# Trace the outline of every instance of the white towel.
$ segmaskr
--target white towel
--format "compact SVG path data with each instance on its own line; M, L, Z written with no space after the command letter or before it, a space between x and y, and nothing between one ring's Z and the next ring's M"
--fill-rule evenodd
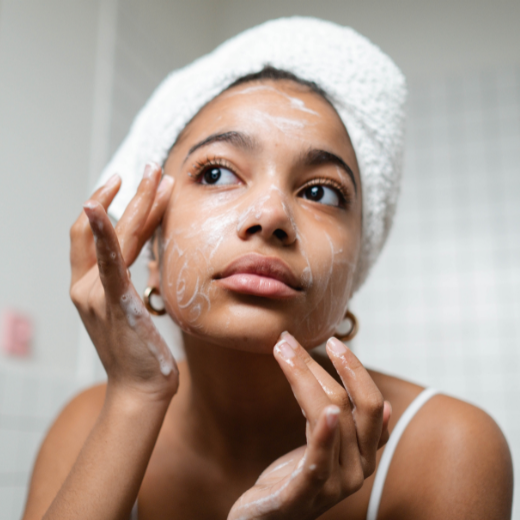
M401 175L404 138L404 105L406 98L405 78L395 64L379 48L350 28L314 18L292 17L270 21L246 31L225 42L212 52L168 76L157 89L137 116L128 135L102 174L98 184L102 184L114 173L118 173L123 181L121 190L110 208L110 215L118 219L135 193L146 164L151 161L162 164L180 132L201 108L238 78L259 71L267 65L290 72L302 79L316 82L330 97L350 136L360 168L363 194L363 242L354 285L356 290L362 284L384 245L393 219Z

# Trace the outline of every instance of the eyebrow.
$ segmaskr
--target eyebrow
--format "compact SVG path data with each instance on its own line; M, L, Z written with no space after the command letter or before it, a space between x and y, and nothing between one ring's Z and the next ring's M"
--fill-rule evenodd
M226 142L246 151L250 151L258 147L257 142L252 138L246 134L236 131L231 131L227 132L213 134L192 146L189 150L183 162L184 164L192 153L203 147L216 142ZM349 176L353 183L356 195L358 191L354 173L345 161L335 154L321 149L311 149L302 155L301 162L307 166L315 166L327 164L333 164L339 167Z
M315 166L327 164L334 164L340 168L349 176L352 181L356 195L358 191L354 173L345 161L338 156L330 152L319 149L311 149L302 156L302 163L307 166Z
M183 163L189 158L189 156L199 149L215 142L226 142L246 151L252 151L258 144L249 136L243 133L235 131L229 131L229 132L213 134L191 147L186 156Z

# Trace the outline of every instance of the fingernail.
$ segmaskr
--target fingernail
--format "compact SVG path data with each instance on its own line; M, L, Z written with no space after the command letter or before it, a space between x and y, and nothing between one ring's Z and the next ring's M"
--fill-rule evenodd
M289 360L295 357L295 352L291 345L290 345L284 340L282 340L275 345L275 350L280 354L283 359Z
M150 178L154 170L151 164L146 164L143 175L143 178Z
M282 332L281 336L293 349L297 349L298 347L298 342L289 332L285 331L283 332Z
M144 170L143 178L149 178L151 177L158 167L158 165L154 163L147 163Z
M330 429L334 429L337 425L339 420L339 415L340 411L339 407L335 405L332 405L327 407L326 412L326 418L327 424Z
M162 179L159 186L158 191L162 193L164 191L165 191L174 184L174 178L168 175L165 175Z
M336 338L332 337L327 342L327 347L336 355L340 356L344 355L347 351L347 349L345 345L340 341Z
M120 177L117 173L114 173L107 181L105 184L105 187L111 187L115 184L116 184Z
M96 204L94 201L88 201L83 204L84 211L90 223L91 229L96 236L103 229L103 224L91 211L95 208Z
M91 210L95 208L96 204L94 201L90 201L90 200L83 204L83 208L87 210Z

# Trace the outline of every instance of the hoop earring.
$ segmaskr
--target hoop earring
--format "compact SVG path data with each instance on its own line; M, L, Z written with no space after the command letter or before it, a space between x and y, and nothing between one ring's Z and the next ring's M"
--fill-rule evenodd
M358 332L359 328L359 324L357 319L351 311L347 310L345 317L347 319L351 322L351 327L349 331L345 334L341 335L337 334L333 334L336 338L343 342L349 342L355 337Z
M151 296L155 294L158 295L160 294L156 287L147 286L145 290L143 295L143 299L145 306L150 313L156 316L161 316L167 313L165 308L161 309L157 309L152 306L151 301Z

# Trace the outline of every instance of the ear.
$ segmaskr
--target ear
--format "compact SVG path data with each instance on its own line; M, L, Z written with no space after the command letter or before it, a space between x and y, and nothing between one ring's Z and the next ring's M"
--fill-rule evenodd
M160 283L159 264L157 260L151 260L148 264L149 273L148 282L148 287L155 287L160 293Z
M148 287L153 287L160 292L160 277L159 260L158 262L159 254L159 250L157 236L155 231L151 239L151 255L152 259L148 263L149 274L148 281Z

